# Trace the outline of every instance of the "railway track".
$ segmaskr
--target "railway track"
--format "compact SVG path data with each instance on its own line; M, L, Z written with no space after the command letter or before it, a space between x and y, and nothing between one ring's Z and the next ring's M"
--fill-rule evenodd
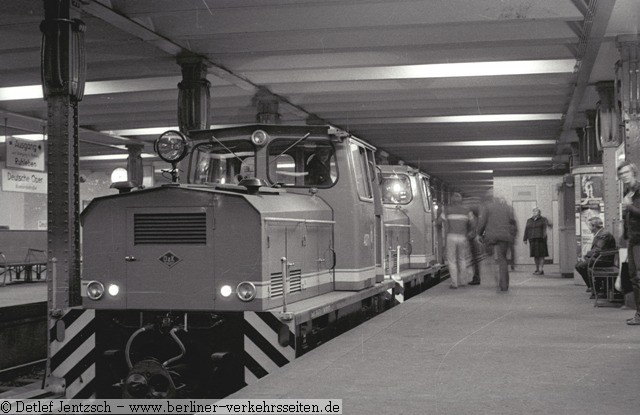
M6 393L17 388L33 384L38 384L38 387L42 388L43 386L46 366L46 359L41 359L16 366L0 370L0 394Z

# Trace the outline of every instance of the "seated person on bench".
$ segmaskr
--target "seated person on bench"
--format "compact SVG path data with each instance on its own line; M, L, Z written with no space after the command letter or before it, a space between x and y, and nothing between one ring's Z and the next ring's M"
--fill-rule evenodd
M601 218L593 216L588 221L589 229L594 235L593 243L590 250L584 255L584 259L576 264L575 269L581 275L587 286L587 292L592 292L591 299L594 299L596 294L603 294L604 287L592 287L592 282L588 274L588 268L592 266L599 253L604 250L612 250L616 248L616 242L614 236L603 228L603 223ZM599 258L596 267L610 267L614 265L614 255L608 255Z

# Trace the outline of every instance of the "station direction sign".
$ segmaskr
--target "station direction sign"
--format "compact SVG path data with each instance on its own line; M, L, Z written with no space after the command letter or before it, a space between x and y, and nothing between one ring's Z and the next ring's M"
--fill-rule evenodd
M13 137L6 137L6 167L26 170L45 171L45 158L44 154L45 150L44 141L37 141L20 139Z
M47 173L29 171L25 170L2 169L2 191L9 192L38 193L43 194L47 194Z

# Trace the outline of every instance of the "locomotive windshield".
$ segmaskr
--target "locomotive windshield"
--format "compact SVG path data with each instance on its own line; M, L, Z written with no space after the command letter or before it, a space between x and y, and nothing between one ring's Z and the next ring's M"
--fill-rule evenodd
M329 141L302 141L294 139L280 139L272 142L268 149L269 158L268 169L269 180L273 183L277 183L283 186L300 187L317 187L324 188L333 186L337 182L338 174L335 157L335 150Z
M224 142L224 146L218 143L207 142L196 145L193 150L190 161L189 176L191 183L200 184L237 184L243 179L255 177L256 166L255 165L255 148L253 144L245 140Z
M412 192L410 179L407 175L391 173L381 173L382 181L381 180L382 197L383 204L407 204L411 202L412 198Z

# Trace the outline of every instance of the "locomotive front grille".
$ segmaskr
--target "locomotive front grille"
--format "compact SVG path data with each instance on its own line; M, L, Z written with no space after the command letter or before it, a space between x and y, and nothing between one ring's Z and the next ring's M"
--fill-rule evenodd
M135 245L181 244L194 245L206 245L206 212L198 212L196 213L144 213L134 214L134 241Z
M283 285L282 272L271 273L271 276L269 290L269 294L270 298L282 297L283 293ZM299 269L297 270L293 270L289 272L289 289L288 293L301 292L302 288L301 277L301 270Z

